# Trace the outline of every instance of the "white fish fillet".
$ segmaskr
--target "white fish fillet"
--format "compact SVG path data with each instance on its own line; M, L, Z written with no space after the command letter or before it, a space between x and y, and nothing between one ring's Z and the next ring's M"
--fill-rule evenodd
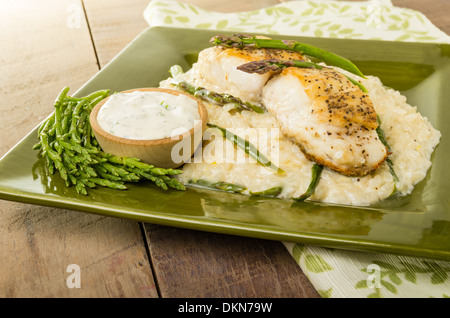
M332 69L307 69L290 67L285 69L279 74L273 77L264 87L262 91L262 101L266 108L277 118L285 135L291 138L301 149L307 158L317 163L348 176L363 176L377 169L385 160L388 154L387 149L379 139L376 130L378 126L375 110L368 94L362 92L360 88L352 83L343 75Z
M283 59L303 59L302 54L291 51L271 49L252 49L224 48L219 46L215 46L201 51L197 62L194 66L195 77L199 78L201 83L211 90L218 93L226 93L250 102L255 102L259 101L262 89L272 75L269 73L261 75L257 74L249 74L236 69L238 66L248 62L274 58Z

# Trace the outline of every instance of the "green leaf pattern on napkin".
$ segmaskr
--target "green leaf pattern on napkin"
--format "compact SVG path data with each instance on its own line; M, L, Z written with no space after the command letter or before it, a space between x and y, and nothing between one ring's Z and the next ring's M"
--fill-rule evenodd
M356 297L379 298L406 297L420 297L447 298L450 292L450 262L422 259L396 255L358 252L308 246L297 243L284 242L283 243L322 297Z
M332 266L327 263L320 255L311 253L305 249L305 246L299 244L295 244L293 248L292 254L297 263L299 264L303 262L305 267L312 273L320 273L333 270Z
M326 0L306 1L291 1L263 9L236 13L222 13L207 11L193 5L175 1L163 1L155 0L150 2L143 16L151 26L179 27L218 30L229 32L261 33L319 37L365 39L397 41L413 41L450 43L450 37L434 26L422 13L408 9L394 7L389 0L378 0L351 2ZM366 297L370 298L391 297L421 297L450 298L450 262L433 261L395 255L357 252L310 246L289 242L282 242L322 297Z
M326 1L291 1L270 7L252 11L233 13L223 13L207 11L192 5L174 1L151 1L143 15L150 25L155 26L159 25L175 27L182 27L217 30L224 30L234 32L280 34L322 37L385 40L441 42L447 35L435 27L422 13L408 9L394 7L386 0L364 2Z
M397 264L389 263L381 261L373 260L372 263L380 267L380 283L384 290L382 292L382 288L375 288L375 292L368 295L368 297L383 297L382 293L386 291L386 296L390 296L388 292L395 294L398 294L397 286L403 285L404 280L417 285L417 278L419 274L428 274L423 276L429 275L430 283L434 285L443 285L448 279L450 271L450 264L442 265L434 261L426 260L416 260L422 264L419 265L401 261ZM355 285L355 288L368 288L367 279L359 280ZM362 272L368 273L367 268L361 268Z

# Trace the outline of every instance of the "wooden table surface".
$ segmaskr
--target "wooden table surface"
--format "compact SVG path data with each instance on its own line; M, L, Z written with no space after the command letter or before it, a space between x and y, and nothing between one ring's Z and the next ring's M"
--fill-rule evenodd
M0 297L147 297L151 298L220 297L312 298L319 296L281 242L232 236L154 225L60 209L0 200ZM0 114L0 158L53 110L53 100L62 88L68 85L73 93L91 77L147 26L141 13L151 0L1 0L0 5ZM450 33L450 0L393 0L395 5L419 10L428 16L432 22L444 31ZM280 3L276 0L230 0L224 1L202 0L183 0L209 10L228 12L254 9ZM71 273L69 264L77 264L80 270L81 288L68 288L66 281Z

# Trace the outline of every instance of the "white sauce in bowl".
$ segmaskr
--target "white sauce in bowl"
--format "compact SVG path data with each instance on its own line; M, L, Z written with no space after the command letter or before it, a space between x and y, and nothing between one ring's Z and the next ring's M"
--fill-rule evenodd
M118 93L110 96L106 102L100 109L97 116L97 120L101 128L107 132L118 137L136 140L154 140L177 136L193 128L196 120L200 120L200 115L198 109L198 103L194 100L182 94L178 95L156 91L135 91L130 93Z

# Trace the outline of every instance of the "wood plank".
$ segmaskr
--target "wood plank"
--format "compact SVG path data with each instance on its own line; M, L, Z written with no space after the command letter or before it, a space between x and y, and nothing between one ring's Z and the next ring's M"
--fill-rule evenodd
M0 297L154 297L158 296L138 223L65 210L5 201L0 201ZM3 31L0 35L0 101L1 122L0 127L0 157L53 110L53 101L63 86L70 86L73 92L98 71L98 67L81 2L72 0L50 1L21 0L0 2L0 26ZM81 288L68 288L66 281L73 273L70 264L79 265Z
M156 279L160 290L161 297L182 298L188 297L201 298L205 297L214 298L254 298L319 298L318 294L286 249L279 242L188 230L156 225L145 224L146 231Z
M103 66L122 50L126 45L148 26L143 16L144 9L148 6L151 0L128 0L125 11L123 1L119 0L84 0L84 5L99 59L101 67ZM278 0L229 0L225 1L209 0L185 0L182 2L196 5L207 10L213 10L219 12L226 12L243 11L257 9L280 3Z
M144 228L146 232L155 275L157 275L158 286L162 297L318 297L317 293L281 243L261 240L228 236L146 224ZM83 0L101 66L107 62L147 26L141 15L148 2L147 0L132 0L128 5L134 9L123 13L123 3L118 0L111 1L101 0ZM183 2L194 4L206 9L225 12L255 9L279 3L277 1L249 1L231 0L224 2L204 0L190 0Z
M143 30L149 26L144 19L143 14L144 10L148 4L150 0L127 0L126 5L123 1L115 0L85 0L83 1L86 14L92 34L100 64L103 67Z

